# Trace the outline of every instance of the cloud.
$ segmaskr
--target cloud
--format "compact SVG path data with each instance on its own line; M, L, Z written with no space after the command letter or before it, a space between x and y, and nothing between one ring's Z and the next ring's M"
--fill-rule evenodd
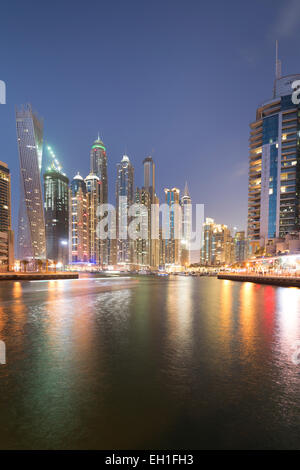
M242 176L248 175L248 161L246 161L244 162L239 164L233 171L233 177L239 178L240 177L244 177Z
M279 15L277 20L274 25L273 32L277 38L286 38L292 36L300 25L300 0L287 0L284 2L282 2L282 6L279 11Z

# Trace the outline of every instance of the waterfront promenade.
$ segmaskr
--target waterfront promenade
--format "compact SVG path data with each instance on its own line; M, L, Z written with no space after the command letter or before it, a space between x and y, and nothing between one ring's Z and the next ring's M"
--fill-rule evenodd
M251 282L255 283L273 285L285 287L300 287L300 277L296 277L293 275L279 275L271 274L273 275L265 274L266 275L261 274L257 274L247 273L243 274L235 273L221 273L218 275L218 279L238 281L241 282Z
M78 273L62 272L50 272L46 273L42 272L30 272L26 273L16 272L7 272L3 273L0 273L0 281L5 281L9 280L18 281L41 280L70 279L78 279L79 276Z

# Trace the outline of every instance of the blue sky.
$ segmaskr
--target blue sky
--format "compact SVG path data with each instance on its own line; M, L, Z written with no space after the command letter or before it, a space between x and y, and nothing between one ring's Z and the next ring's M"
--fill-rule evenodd
M299 41L300 29L300 1L259 0L245 1L154 0L150 2L131 0L42 2L13 0L1 5L0 54L0 78L7 84L7 105L0 105L0 160L7 162L12 171L13 185L13 215L15 227L17 218L19 170L14 115L14 105L30 102L45 120L44 138L51 144L70 178L78 171L85 177L89 172L89 156L90 148L99 131L107 147L109 166L109 200L114 201L116 165L126 150L135 168L137 185L142 185L142 159L151 153L156 163L158 195L163 198L163 187L177 186L182 190L187 179L193 203L205 203L205 216L213 217L219 223L246 229L247 205L247 178L249 123L254 120L257 105L272 96L275 62L275 39L279 39L279 49L283 74L300 73Z

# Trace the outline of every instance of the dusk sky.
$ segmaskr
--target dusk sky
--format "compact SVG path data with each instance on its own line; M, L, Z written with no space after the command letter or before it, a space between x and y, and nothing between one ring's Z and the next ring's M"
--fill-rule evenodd
M1 5L0 52L0 79L7 83L7 105L0 105L0 160L8 163L12 172L13 216L15 229L18 214L19 170L14 111L14 106L29 102L44 119L44 140L53 147L67 174L71 178L79 171L84 178L89 172L90 147L99 132L107 148L109 177L109 201L114 202L116 166L126 150L135 168L135 185L142 185L142 160L151 154L156 164L157 194L163 199L163 188L176 186L183 190L187 179L193 203L205 203L205 216L213 218L219 223L246 229L249 122L254 121L257 104L272 97L275 63L275 40L279 39L279 50L283 75L300 72L299 40L300 30L300 1L256 0L245 2L238 0L221 1L167 0L138 1L132 0L41 2L27 0L6 2Z

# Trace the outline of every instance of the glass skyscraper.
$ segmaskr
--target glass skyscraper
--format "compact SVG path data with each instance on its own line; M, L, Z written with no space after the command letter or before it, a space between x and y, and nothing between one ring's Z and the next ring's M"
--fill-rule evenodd
M41 179L43 136L43 122L32 110L29 104L16 109L16 124L19 156L20 162L20 181L21 185L20 192L19 224L18 231L18 255L19 259L44 259L46 255L46 241Z
M143 163L144 169L144 185L143 190L149 193L150 210L149 217L149 263L150 267L155 268L159 267L159 214L155 207L159 205L159 199L156 194L155 189L155 165L151 156L149 156L144 159Z
M265 247L269 239L283 238L288 234L300 229L299 213L300 181L299 177L300 167L299 143L300 133L300 106L292 103L292 83L300 78L300 74L281 77L279 68L277 65L277 75L275 81L273 98L259 105L256 112L256 120L250 124L249 186L248 193L248 223L249 255L257 253L259 249Z
M116 223L118 245L117 249L118 255L118 263L132 264L133 260L133 241L126 233L130 220L128 213L130 207L134 201L134 169L127 155L124 155L121 161L117 166L116 197L116 208L117 212Z
M53 167L51 167L44 173L44 186L45 208L46 243L47 259L63 263L63 265L68 264L69 258L69 179L59 171Z

